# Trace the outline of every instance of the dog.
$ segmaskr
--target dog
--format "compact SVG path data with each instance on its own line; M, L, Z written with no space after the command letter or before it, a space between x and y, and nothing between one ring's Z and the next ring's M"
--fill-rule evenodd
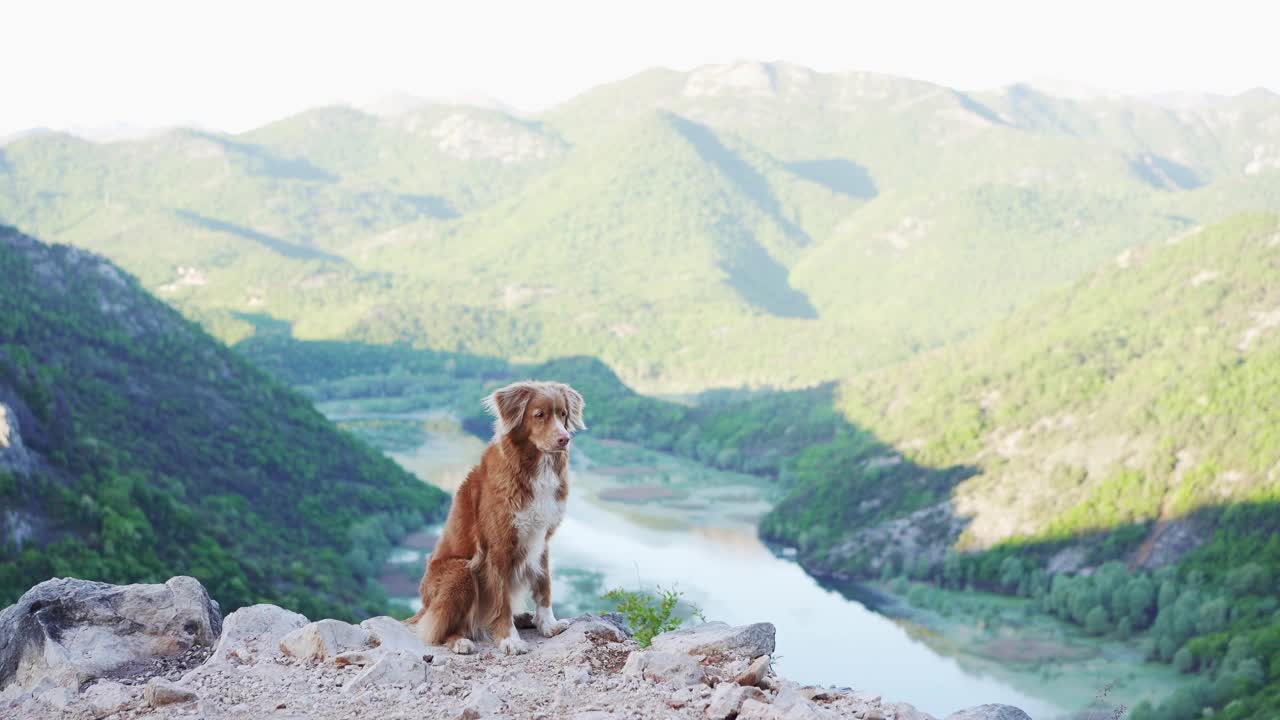
M516 619L548 638L562 632L568 624L555 618L552 609L548 543L563 518L569 490L569 450L573 433L586 429L583 419L584 401L582 395L564 383L527 381L504 386L484 399L485 409L494 416L494 434L481 459L457 490L441 536L426 565L420 588L422 607L410 620L425 643L445 646L462 655L475 652L475 642L488 635L504 654L523 654L530 650L516 630ZM531 590L536 609L533 615L513 616L512 605L526 589Z

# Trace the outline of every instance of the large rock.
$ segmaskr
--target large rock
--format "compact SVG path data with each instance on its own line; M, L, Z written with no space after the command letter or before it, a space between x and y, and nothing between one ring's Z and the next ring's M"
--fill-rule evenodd
M1031 720L1028 714L1017 707L999 704L987 704L958 711L947 716L946 720Z
M213 645L222 627L220 611L199 582L192 578L179 576L163 584L119 586L74 579L54 579L39 584L22 596L17 603L0 612L0 689L14 683L31 688L46 678L61 687L77 690L92 679L130 672L133 667L157 657L180 654L196 645Z
M677 629L654 637L651 645L653 649L697 655L714 655L739 656L751 659L764 655L772 655L775 649L775 627L770 623L758 623L740 626L731 626L721 622L709 622Z
M629 655L623 668L623 673L627 675L637 675L652 681L669 683L684 686L692 685L702 682L705 676L705 670L694 656L683 653L651 649L646 651L634 651Z
M317 662L333 658L341 653L366 648L370 645L371 636L368 630L334 619L326 619L310 623L292 631L280 641L280 649L284 654L308 661Z
M213 653L212 662L252 662L256 659L274 657L280 654L280 642L293 631L306 625L308 621L305 616L273 605L261 604L242 608L228 615L224 623L222 635Z

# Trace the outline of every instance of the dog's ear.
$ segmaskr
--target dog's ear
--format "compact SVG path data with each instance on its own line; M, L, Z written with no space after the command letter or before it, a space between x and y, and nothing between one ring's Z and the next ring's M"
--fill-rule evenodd
M509 433L521 424L527 406L534 393L534 389L528 382L518 382L499 389L484 399L483 404L487 412L495 417L494 426L495 434L500 436Z
M559 386L565 397L568 410L568 429L572 431L585 430L586 428L583 419L583 412L585 405L585 401L580 393L568 385L560 383Z

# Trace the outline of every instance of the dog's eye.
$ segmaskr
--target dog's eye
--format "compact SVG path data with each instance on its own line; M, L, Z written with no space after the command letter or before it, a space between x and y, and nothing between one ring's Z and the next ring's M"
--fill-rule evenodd
M543 411L539 410L535 412L535 417L540 418L544 416L544 415Z

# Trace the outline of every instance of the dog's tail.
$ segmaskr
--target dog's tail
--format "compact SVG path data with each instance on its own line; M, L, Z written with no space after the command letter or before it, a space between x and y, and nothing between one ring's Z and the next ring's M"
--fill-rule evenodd
M411 617L403 622L408 625L416 625L423 617L427 611L427 607L424 605Z

